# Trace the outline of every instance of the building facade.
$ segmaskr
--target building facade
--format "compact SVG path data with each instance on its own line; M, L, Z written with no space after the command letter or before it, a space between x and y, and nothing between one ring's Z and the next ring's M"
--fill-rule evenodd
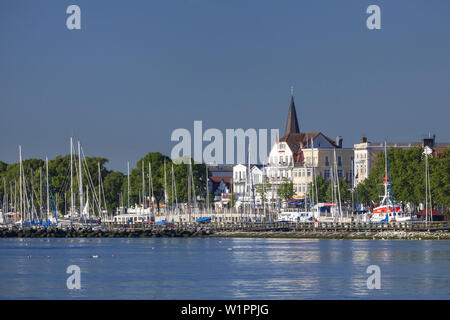
M367 179L371 171L375 164L378 153L384 152L385 144L384 142L369 142L366 137L362 137L360 143L354 145L354 155L355 177L355 186ZM386 143L386 149L395 148L407 149L415 147L423 147L427 146L431 148L435 156L438 156L440 152L449 148L450 148L450 143L437 143L435 140L436 136L434 135L427 138L423 138L421 142L408 142L410 143L399 142L391 143L393 142Z
M337 176L339 179L343 179L350 185L352 181L353 170L352 172L353 149L349 148L319 147L321 148L306 148L302 150L304 161L296 163L293 170L293 182L295 194L295 198L300 199L306 199L310 194L310 186L313 181L313 177L322 176L325 180L330 181L334 164L336 163L337 172Z
M339 135L335 141L319 131L304 133L300 132L293 95L291 95L291 99L286 128L284 136L275 142L270 151L266 170L266 174L273 187L267 199L277 198L277 190L280 184L287 180L293 183L295 199L305 199L309 193L309 186L313 179L313 175L321 175L326 179L330 179L332 166L334 163L334 153L336 150L336 157L338 176L348 181L352 181L352 168L351 163L353 155L353 149L345 148L342 147L343 140Z
M247 203L253 201L253 193L254 195L256 203L260 203L260 197L256 191L256 186L261 183L262 183L264 174L263 172L264 168L260 165L250 165L250 176L248 173L248 166L241 164L239 164L233 167L233 192L236 196L236 200L241 203Z

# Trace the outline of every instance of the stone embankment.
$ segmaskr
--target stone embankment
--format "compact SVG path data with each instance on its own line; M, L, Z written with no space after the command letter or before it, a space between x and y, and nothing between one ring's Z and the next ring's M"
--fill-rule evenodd
M198 227L196 228L160 228L138 229L130 229L96 230L88 228L80 229L59 229L55 228L23 229L12 228L8 229L0 229L0 237L7 238L17 237L24 238L148 238L171 237L223 237L246 238L293 238L316 239L367 239L390 240L395 239L418 240L450 240L450 234L447 230L443 231L403 231L399 230L373 231L358 231L306 230L302 231L294 230L290 230L282 231L278 230L252 231L246 230L224 231Z
M48 228L49 229L42 228L40 229L26 229L22 230L18 229L5 229L0 231L0 237L42 238L125 238L144 238L148 237L152 238L163 237L199 237L211 235L211 231L200 229L187 230L171 229L167 228L139 230L129 230L125 229L113 230L107 230L77 229L79 230L72 229L62 230L64 229Z

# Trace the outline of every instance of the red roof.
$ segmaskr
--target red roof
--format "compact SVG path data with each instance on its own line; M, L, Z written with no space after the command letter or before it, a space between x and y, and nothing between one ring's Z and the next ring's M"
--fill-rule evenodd
M216 183L220 183L223 179L224 181L224 183L231 183L232 177L210 177L209 179L214 182Z
M279 141L282 142L286 142L293 153L294 162L298 162L302 161L302 149L307 147L311 140L314 140L318 135L322 135L333 147L338 147L334 141L322 133L320 132L310 132L308 133L289 133L282 137Z
M432 212L433 217L434 216L443 216L445 215L440 212L434 209L432 210L428 209L428 213L429 215ZM416 214L416 215L421 216L425 216L426 214L426 210L424 209L425 210L418 211Z

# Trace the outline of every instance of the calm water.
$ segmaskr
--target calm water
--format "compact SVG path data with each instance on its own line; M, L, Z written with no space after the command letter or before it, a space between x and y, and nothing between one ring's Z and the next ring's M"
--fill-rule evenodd
M0 299L220 299L385 299L389 298L412 299L450 299L450 241L322 240L248 239L175 239L145 239L0 239ZM81 269L81 290L69 290L66 286L67 275L66 270L69 265L78 265ZM378 265L381 269L381 290L368 290L366 283L368 276L365 269L370 265Z

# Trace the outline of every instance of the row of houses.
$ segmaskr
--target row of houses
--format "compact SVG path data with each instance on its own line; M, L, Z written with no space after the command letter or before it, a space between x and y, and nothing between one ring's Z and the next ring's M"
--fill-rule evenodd
M353 148L343 148L343 139L340 135L334 140L319 131L315 132L300 132L293 94L291 94L291 98L284 136L276 140L271 149L268 156L268 161L266 165L254 165L238 164L234 166L218 166L209 168L211 175L209 179L210 192L215 195L215 200L224 203L229 202L229 193L235 193L238 202L247 203L252 200L254 194L256 203L260 203L259 197L253 187L263 182L266 176L272 186L266 195L268 199L277 198L277 190L279 185L286 180L293 183L295 199L305 199L309 193L309 188L314 176L322 176L325 180L329 180L334 171L340 179L345 179L349 185L356 185L366 179L374 165L378 153L384 151L384 142L369 142L366 137L362 137L360 143L354 144ZM434 135L419 142L405 143L388 143L386 148L401 148L405 149L420 146L428 146L437 152L441 152L450 147L450 143L436 143Z

